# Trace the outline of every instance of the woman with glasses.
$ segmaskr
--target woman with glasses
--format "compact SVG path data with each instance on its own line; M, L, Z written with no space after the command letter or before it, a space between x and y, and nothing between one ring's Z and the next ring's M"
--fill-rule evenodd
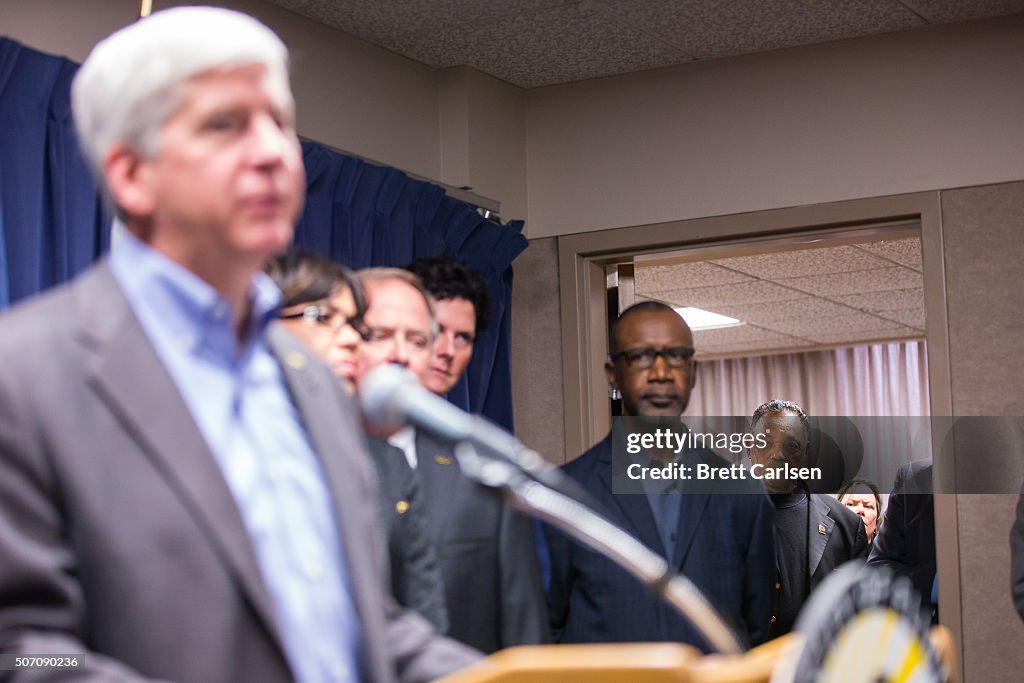
M285 327L314 350L317 355L329 365L350 395L354 394L360 342L369 336L369 331L362 319L365 308L365 302L356 277L349 269L308 252L293 251L271 258L265 269L282 291L280 317Z
M272 258L264 269L282 290L281 323L303 341L332 369L350 395L356 393L359 374L358 356L361 344L370 338L372 332L363 321L365 300L358 278L348 269L310 252L294 251ZM440 572L427 527L423 499L414 473L401 450L376 437L367 436L366 446L375 464L379 481L379 514L387 538L391 567L391 588L397 602L418 612L442 632L447 632L448 621Z

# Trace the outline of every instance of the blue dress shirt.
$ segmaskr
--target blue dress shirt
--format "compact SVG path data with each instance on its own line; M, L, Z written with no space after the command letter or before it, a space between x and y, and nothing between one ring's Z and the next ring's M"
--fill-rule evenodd
M281 292L262 272L254 278L250 294L251 309L245 341L240 343L234 329L232 305L202 279L128 234L112 248L110 265L132 308L182 396L218 464L238 506L267 587L292 671L300 683L359 681L361 638L332 503L321 469L288 392L279 364L266 342L265 329L276 316Z

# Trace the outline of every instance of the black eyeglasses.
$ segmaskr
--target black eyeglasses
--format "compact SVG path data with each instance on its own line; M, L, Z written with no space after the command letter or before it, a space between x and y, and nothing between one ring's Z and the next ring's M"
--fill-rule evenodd
M357 332L364 341L369 341L372 332L359 315L350 318L345 316L338 310L322 304L311 304L294 313L284 313L280 314L280 319L296 319L300 318L308 322L322 325L331 329L336 335L347 325Z
M644 370L652 367L657 357L662 357L668 366L675 369L687 367L693 359L695 351L692 347L673 347L662 349L657 349L646 347L642 348L627 349L616 353L611 356L611 360L625 359L627 365L633 370Z

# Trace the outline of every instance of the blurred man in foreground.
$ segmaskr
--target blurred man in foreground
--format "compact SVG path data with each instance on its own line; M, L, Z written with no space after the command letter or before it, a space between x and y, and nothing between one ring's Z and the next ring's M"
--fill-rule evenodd
M387 593L371 466L362 452L352 405L330 370L275 324L280 293L258 270L267 257L288 245L303 199L304 177L287 74L287 49L270 30L249 17L220 8L178 8L155 14L101 42L86 61L72 86L75 119L90 165L129 233L104 261L70 284L22 306L0 321L0 648L5 653L82 654L74 680L285 681L429 681L475 659L471 651L437 636L419 616L400 611Z

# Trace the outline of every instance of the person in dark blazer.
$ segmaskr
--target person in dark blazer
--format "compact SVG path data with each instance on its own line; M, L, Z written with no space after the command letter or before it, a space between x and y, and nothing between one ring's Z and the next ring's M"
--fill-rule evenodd
M499 491L474 483L461 473L450 444L439 442L428 434L416 432L415 449L419 462L417 473L425 494L430 534L436 545L441 568L450 622L449 636L486 653L517 645L546 643L550 641L540 570L536 555L534 530L530 520L505 505Z
M287 329L312 348L333 371L350 397L356 393L361 346L371 334L365 320L366 302L358 278L347 268L305 250L291 250L269 260L264 269L282 291L281 318ZM448 631L448 622L441 575L427 527L425 505L417 478L400 450L378 437L366 436L366 442L379 482L379 511L389 553L392 594L400 605L413 609L426 618L441 634Z
M369 435L366 440L380 483L379 510L387 540L391 570L391 586L393 594L399 604L413 609L423 616L441 633L447 633L449 629L445 591L428 522L425 498L415 473L409 466L402 451L381 438Z
M815 589L831 571L846 562L868 556L867 532L861 519L831 495L810 493L808 488L812 481L797 478L797 473L809 467L810 425L806 414L796 402L775 399L762 404L753 413L750 432L764 438L748 450L753 470L758 467L775 509L775 533L778 568L777 592L770 632L772 638L791 632L802 607Z
M79 666L67 676L88 681L176 680L215 683L313 681L430 681L473 661L480 655L435 633L422 617L398 607L387 593L387 560L378 529L375 476L360 441L355 410L331 371L276 322L279 291L258 269L265 258L287 246L303 201L303 175L283 43L262 24L230 10L188 7L156 12L97 45L72 85L75 121L90 164L128 231L103 261L75 280L18 307L0 318L0 649L15 654L78 655ZM51 680L62 673L14 671L9 680Z
M933 621L937 621L937 611L932 599L935 595L936 576L935 525L932 475L933 476L932 460L918 460L899 466L885 512L885 519L873 544L867 561L868 565L888 567L897 574L909 577L921 600L921 608L931 614Z
M599 511L667 560L672 568L689 578L747 643L755 646L767 637L772 604L775 563L772 506L759 482L745 480L742 493L714 493L706 491L656 494L614 492L613 449L624 447L609 436L563 468L592 498ZM710 646L696 628L667 604L653 597L645 586L611 560L571 540L561 531L546 526L544 530L552 570L547 602L555 641L564 643L585 642L668 641L688 643L709 652ZM611 335L611 356L605 367L610 387L621 392L624 417L665 417L677 422L686 408L695 379L693 336L683 319L671 308L658 302L643 302L626 309L617 321ZM681 464L707 463L720 468L726 461L705 449L694 449L683 454Z
M441 567L450 624L449 635L486 653L506 647L550 641L542 581L531 520L506 506L500 492L475 483L461 472L451 444L443 443L420 431L405 431L395 439L414 465L426 499L427 517ZM442 397L461 379L471 359L475 340L487 326L491 298L483 276L455 259L442 256L417 259L409 267L433 298L438 328L426 370L419 375L424 387Z

